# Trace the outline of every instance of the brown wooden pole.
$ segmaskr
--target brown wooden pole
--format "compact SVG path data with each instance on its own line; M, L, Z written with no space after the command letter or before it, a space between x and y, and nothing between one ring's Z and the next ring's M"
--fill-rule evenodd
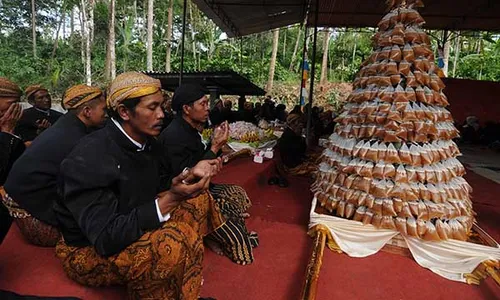
M307 267L306 274L306 278L304 284L303 291L300 299L305 300L313 300L316 298L317 288L317 284L322 264L322 260L327 236L326 232L320 229L316 230L316 234L314 240L313 250Z

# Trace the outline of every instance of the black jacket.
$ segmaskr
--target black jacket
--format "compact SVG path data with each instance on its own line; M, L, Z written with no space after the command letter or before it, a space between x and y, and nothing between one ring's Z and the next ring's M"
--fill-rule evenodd
M200 160L209 159L213 159L218 156L210 150L210 144L204 145L201 136L197 130L184 120L181 116L177 116L167 128L160 134L159 139L162 149L164 161L168 163L172 175L176 176L181 173L184 168L188 167L192 167L197 164Z
M291 168L295 167L301 164L305 159L305 155L307 147L304 137L298 135L288 128L286 128L283 134L278 141L278 147L280 154L281 159L283 164L288 167Z
M21 155L25 151L25 146L21 139L11 134L3 132L0 132L0 186L3 186L12 167L14 163Z
M57 225L57 221L53 209L53 205L58 197L57 188L57 180L60 169L60 165L63 160L71 151L81 138L83 138L88 132L85 125L75 114L69 113L62 117L52 126L43 132L30 146L14 165L5 184L5 189L10 196L24 209L36 218L53 226Z
M13 135L4 132L0 132L0 186L3 186L8 175L16 159L19 158L25 149L25 146L22 140ZM0 202L0 245L9 230L12 220L9 214L7 209Z
M82 247L92 245L98 254L108 256L118 253L128 246L136 241L147 231L161 227L156 210L155 199L158 193L166 189L159 176L160 154L159 149L154 139L148 141L144 150L138 149L119 129L114 123L108 122L107 127L85 136L61 164L61 187L62 199L57 202L55 209L60 228L66 243L71 246Z
M164 117L161 130L164 131L162 130L166 129L173 120L175 117L174 113L172 112L170 113L166 111L164 111Z
M16 127L15 131L16 135L20 136L24 142L33 140L37 137L37 133L38 127L35 121L45 119L54 126L56 122L63 114L57 111L50 109L48 114L35 108L36 107L33 107L23 110L23 114Z

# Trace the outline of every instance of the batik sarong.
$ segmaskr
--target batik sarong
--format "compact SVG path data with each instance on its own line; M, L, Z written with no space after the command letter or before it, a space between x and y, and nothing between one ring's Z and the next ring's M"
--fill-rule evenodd
M206 193L195 198L182 202L171 214L171 218L159 229L146 233L137 241L129 246L119 253L109 257L103 257L97 254L92 246L80 248L68 246L62 239L56 247L56 254L61 260L66 274L73 280L83 285L92 286L126 285L128 293L130 299L197 299L200 293L202 279L203 243L203 237L224 225L223 217L211 196Z
M44 247L54 247L60 239L61 235L59 230L55 227L37 219L28 212L22 208L0 187L0 195L3 204L8 210L10 215L20 230L25 239L31 244Z

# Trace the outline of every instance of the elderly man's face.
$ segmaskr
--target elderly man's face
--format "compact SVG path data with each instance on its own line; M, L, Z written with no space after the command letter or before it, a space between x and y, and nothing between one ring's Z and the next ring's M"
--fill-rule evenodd
M140 101L135 108L135 113L130 113L128 121L133 130L137 133L143 136L156 136L160 134L163 122L164 114L162 107L163 97L159 90L157 93L142 97Z
M51 108L51 97L47 90L38 90L34 95L34 105L35 107L40 109L47 110Z
M12 104L19 102L19 98L15 97L0 97L0 119L4 115Z

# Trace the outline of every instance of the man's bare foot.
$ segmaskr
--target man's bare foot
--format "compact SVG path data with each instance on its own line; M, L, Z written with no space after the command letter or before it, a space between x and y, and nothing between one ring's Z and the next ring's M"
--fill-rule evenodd
M245 219L250 217L250 214L248 213L241 213L240 216Z
M218 255L219 255L223 256L224 254L222 249L219 243L210 239L206 239L205 242L208 248L212 251Z

